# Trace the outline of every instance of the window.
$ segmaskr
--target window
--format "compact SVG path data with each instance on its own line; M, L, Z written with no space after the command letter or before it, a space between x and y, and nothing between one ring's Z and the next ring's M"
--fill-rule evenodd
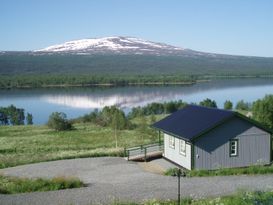
M181 155L186 156L186 142L184 140L180 140L180 154L183 154Z
M175 138L173 136L169 136L169 145L171 148L175 148Z
M238 140L237 139L234 139L230 140L230 155L231 157L236 156L238 156Z

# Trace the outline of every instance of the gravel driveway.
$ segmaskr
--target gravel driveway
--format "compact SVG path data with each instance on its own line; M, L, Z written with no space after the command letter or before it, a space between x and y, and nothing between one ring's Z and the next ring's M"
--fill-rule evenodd
M0 172L6 175L25 177L42 177L49 178L57 176L75 176L81 179L84 183L88 184L88 187L75 189L45 192L40 192L11 195L0 195L0 204L18 204L22 205L26 204L53 205L66 205L81 204L85 205L90 204L110 204L116 201L120 201L124 202L129 201L141 201L155 198L160 199L176 199L177 195L177 179L174 177L169 177L144 171L137 163L132 162L128 162L122 158L110 157L104 157L102 158L92 158L65 160L48 162L26 165L10 168L0 170ZM217 177L187 178L181 180L181 197L189 196L197 198L211 196L215 196L231 194L239 189L256 190L273 190L273 175L261 175L257 176L237 176Z

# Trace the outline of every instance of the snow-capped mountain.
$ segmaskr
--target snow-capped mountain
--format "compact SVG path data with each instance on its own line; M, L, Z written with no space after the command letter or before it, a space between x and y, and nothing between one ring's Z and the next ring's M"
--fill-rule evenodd
M185 49L161 43L158 43L137 38L133 37L107 37L103 38L84 39L66 42L62 44L55 45L44 48L45 49L36 50L33 52L54 53L65 53L86 54L104 53L123 54L148 54L159 55L178 54L189 49Z

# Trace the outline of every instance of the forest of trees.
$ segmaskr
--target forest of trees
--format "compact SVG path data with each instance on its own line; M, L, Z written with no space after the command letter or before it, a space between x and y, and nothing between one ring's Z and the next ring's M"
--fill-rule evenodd
M99 86L97 85L106 86L121 86L130 85L153 84L191 84L195 83L198 78L197 76L170 75L169 76L165 75L139 75L131 76L121 75L117 76L113 75L83 75L75 74L73 75L61 74L52 75L48 74L43 75L29 75L27 76L23 75L5 76L0 76L0 88L36 88L42 87L77 86Z

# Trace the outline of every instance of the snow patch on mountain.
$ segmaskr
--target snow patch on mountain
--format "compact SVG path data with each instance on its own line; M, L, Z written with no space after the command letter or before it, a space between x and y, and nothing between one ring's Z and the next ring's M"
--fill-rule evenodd
M153 42L133 37L106 37L104 38L83 39L79 40L69 41L62 44L55 45L44 48L45 49L36 50L33 52L46 52L69 53L91 53L89 54L96 53L110 52L115 53L126 53L130 54L133 53L137 54L150 53L150 54L154 53L158 54L159 53L163 53L161 54L168 53L166 54L174 53L178 51L183 51L184 49L179 47L171 46L166 44Z

